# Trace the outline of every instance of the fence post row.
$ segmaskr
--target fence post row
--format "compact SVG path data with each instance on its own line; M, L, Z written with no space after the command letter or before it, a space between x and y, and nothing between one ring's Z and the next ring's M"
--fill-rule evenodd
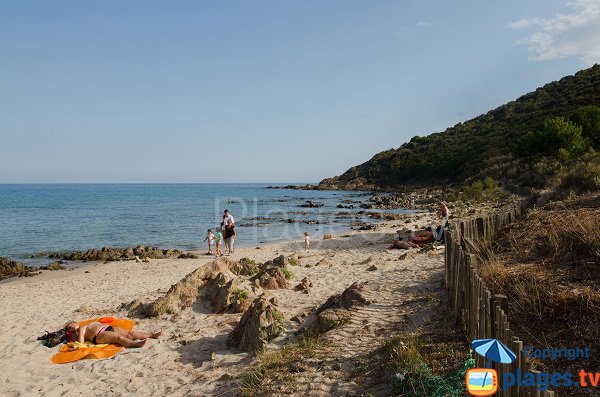
M461 320L465 333L470 340L490 338L499 339L517 355L517 359L511 364L494 364L493 368L497 370L501 389L496 393L496 397L557 397L556 392L548 390L542 392L533 387L503 387L503 374L509 371L516 372L519 368L523 373L530 372L534 373L526 356L522 354L523 343L510 328L508 313L508 298L504 295L493 295L479 274L478 267L482 260L479 254L489 247L496 233L509 224L516 221L524 215L527 208L535 202L535 198L532 196L507 209L503 212L471 219L465 219L446 229L445 275L444 280L450 296L450 304ZM485 359L477 354L476 361L477 367L485 367Z

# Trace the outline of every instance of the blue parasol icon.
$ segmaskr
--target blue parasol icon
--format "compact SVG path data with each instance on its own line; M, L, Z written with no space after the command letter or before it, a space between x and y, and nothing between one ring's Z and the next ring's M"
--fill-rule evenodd
M510 364L516 359L516 355L505 345L497 339L478 339L472 341L472 348L479 354L483 356L488 360L485 361L492 362L490 361L506 364Z

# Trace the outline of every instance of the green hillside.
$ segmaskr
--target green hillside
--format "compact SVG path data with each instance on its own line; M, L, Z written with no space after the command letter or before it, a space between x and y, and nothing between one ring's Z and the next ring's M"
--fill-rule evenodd
M515 145L526 133L542 129L545 122L552 117L561 116L567 118L583 106L600 106L600 64L548 84L478 117L456 125L440 133L435 133L425 137L415 137L398 148L380 152L368 161L358 166L353 167L340 176L323 180L320 184L319 188L395 188L405 185L461 184L466 180L486 176L490 176L495 179L517 178L519 165L513 154Z

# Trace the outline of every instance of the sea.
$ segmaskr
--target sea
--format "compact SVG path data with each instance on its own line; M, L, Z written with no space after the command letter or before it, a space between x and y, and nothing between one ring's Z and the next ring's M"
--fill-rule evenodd
M236 244L244 246L286 240L302 241L304 232L308 232L314 240L328 233L339 233L371 221L360 207L372 196L369 192L274 189L265 184L42 184L16 185L0 184L0 256L22 260L33 265L41 260L29 258L37 253L77 250L86 250L90 248L135 246L139 244L187 250L204 249L203 240L209 228L215 229L221 223L223 211L227 208L234 217L237 231ZM411 212L400 209L393 212ZM354 208L338 208L339 205Z

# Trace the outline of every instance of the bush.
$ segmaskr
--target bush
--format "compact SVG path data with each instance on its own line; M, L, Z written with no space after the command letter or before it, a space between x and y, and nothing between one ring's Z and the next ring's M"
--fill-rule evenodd
M582 135L582 127L578 126L571 122L561 117L554 117L546 121L543 128L535 132L529 132L519 140L515 148L516 154L527 157L538 155L545 155L559 158L564 160L579 157L589 149L591 142Z
M586 106L579 109L569 118L571 122L582 127L582 136L589 140L591 144L596 150L600 150L600 107L596 106Z
M585 157L587 161L581 162L572 167L563 179L561 187L564 188L570 188L585 192L592 192L600 190L600 156L594 154Z

